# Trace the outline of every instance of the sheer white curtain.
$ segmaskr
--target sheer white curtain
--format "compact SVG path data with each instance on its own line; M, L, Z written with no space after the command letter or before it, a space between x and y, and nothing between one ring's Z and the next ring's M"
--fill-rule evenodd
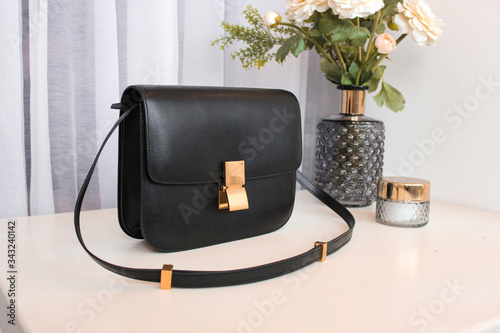
M0 202L1 208L0 212L1 216L20 215L27 215L26 199L27 195L24 136L23 80L22 67L21 35L22 31L21 22L21 8L17 2L9 1L4 3L0 12L0 58L2 62L0 77L0 145L1 160L0 173Z
M264 13L272 9L284 12L285 4L283 0L257 0L253 1L231 0L147 0L107 0L81 1L59 0L9 0L3 2L0 14L0 50L2 57L0 80L0 145L2 162L0 166L0 217L47 214L72 211L79 187L83 180L100 143L119 114L108 107L119 100L120 94L128 84L169 84L271 87L287 89L295 93L304 109L330 111L323 104L330 103L333 87L315 82L325 82L318 68L316 54L304 54L298 59L289 59L285 65L270 64L263 69L246 71L226 53L209 43L222 34L221 21L242 22L241 12L250 4ZM116 207L117 141L115 136L104 152L84 204L84 210ZM309 116L304 118L306 143L313 144L314 128L318 115L311 111ZM308 149L305 153L306 168L313 153Z

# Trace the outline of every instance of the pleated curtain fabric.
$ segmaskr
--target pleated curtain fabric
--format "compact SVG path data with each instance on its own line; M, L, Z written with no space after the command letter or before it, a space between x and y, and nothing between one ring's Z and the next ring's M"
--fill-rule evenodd
M262 69L244 70L238 61L232 60L230 54L212 46L211 42L223 33L220 25L223 20L243 23L242 11L250 4L263 14L269 10L284 11L284 2L280 0L241 1L237 0L150 0L146 1L132 0L72 1L64 0L4 1L0 15L0 51L2 62L0 68L0 218L57 213L72 211L78 191L99 145L118 115L117 111L108 109L111 104L118 101L122 90L132 84L239 86L287 89L298 97L303 113L304 159L303 167L306 174L311 175L314 155L315 127L318 120L326 114L335 113L338 103L334 86L327 83L318 67L319 57L311 52L302 54L298 59L290 57L283 66L272 62ZM94 180L89 188L83 209L116 208L117 150L116 135L103 154Z

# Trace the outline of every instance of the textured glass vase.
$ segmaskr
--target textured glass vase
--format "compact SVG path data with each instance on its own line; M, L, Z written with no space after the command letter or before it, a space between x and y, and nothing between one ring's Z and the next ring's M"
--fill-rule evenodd
M339 115L329 117L321 120L317 126L315 173L315 181L325 191L342 204L353 207L370 205L376 198L378 178L382 176L384 145L385 134L383 122L364 116L366 87L338 86L342 90L341 101L341 110Z

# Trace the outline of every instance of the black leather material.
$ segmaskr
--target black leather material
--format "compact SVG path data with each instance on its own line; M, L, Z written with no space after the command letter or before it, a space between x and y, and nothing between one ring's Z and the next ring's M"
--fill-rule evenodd
M145 165L148 175L157 184L189 184L214 183L214 178L220 181L221 162L226 161L245 160L246 164L245 171L247 180L296 171L301 162L301 128L299 107L295 96L288 91L265 89L166 86L133 86L126 89L123 98L127 100L133 91L140 94L143 119L142 131L145 153ZM133 121L126 119L125 126ZM140 126L137 122L132 126Z
M145 95L141 96L140 89L132 88L125 94L121 104L112 106L122 110L120 117L111 129L99 150L82 185L75 205L74 220L75 229L79 242L92 259L105 268L115 273L134 279L160 283L161 269L143 269L118 266L103 260L93 254L85 245L80 226L80 213L85 194L98 161L104 147L114 131L120 126L120 147L126 146L130 149L120 149L119 163L122 167L119 171L119 208L120 224L127 234L137 238L141 238L141 218L145 211L141 202L144 198L143 187L147 189L146 194L164 198L155 200L155 204L170 205L169 199L186 196L180 195L175 190L181 188L189 188L197 192L205 191L215 184L211 182L191 184L160 184L150 180L146 185L140 178L149 176L148 169L143 165L148 155L143 149L146 130L143 123L145 111L140 109L142 100ZM248 237L278 228L288 219L292 209L295 189L294 179L340 216L348 224L348 230L337 237L327 242L327 255L337 251L351 239L355 222L353 217L348 210L298 172L287 172L288 163L281 163L284 173L265 176L259 175L259 171L267 170L254 167L255 177L248 183L249 201L259 206L262 212L251 216L233 215L232 220L234 224L223 227L212 223L210 219L205 219L205 225L197 224L196 228L205 230L212 229L218 230L220 236L210 230L210 237L214 237L210 242L222 242L228 239ZM283 260L254 267L225 271L191 271L173 270L172 279L172 287L193 288L227 286L260 281L296 271L319 260L322 256L322 246L316 246L305 252ZM162 214L158 208L158 217L167 222L165 226L153 224L157 231L160 239L156 240L156 233L149 235L153 242L164 242L164 237L176 248L189 248L206 244L199 238L193 241L189 239L192 235L188 225L176 224L162 218ZM262 189L275 189L271 205L266 196L260 194ZM217 213L207 206L199 214L204 216ZM246 218L252 218L256 227L248 227ZM175 228L175 238L168 234L171 227ZM200 231L195 229L194 234L199 237ZM156 89L145 88L142 93ZM174 177L168 182L180 180ZM225 98L223 93L216 98ZM270 206L277 209L271 211ZM163 210L168 216L169 211ZM225 224L225 219L219 219ZM275 224L275 219L281 222Z
M136 238L142 237L157 250L167 252L191 249L259 235L273 231L284 225L290 216L293 207L295 190L295 172L301 163L301 123L298 103L294 95L286 91L265 89L167 86L131 86L125 90L122 99L123 105L138 103L140 110L120 124L118 209L121 228L129 235ZM224 161L245 160L245 185L251 209L233 212L218 209L218 185L222 180L222 168Z

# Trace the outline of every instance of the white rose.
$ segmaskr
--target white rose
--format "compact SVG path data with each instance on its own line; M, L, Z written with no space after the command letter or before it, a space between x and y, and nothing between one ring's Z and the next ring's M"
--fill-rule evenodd
M376 39L375 40L375 46L376 46L379 53L384 54L388 54L393 51L396 47L396 42L394 38L390 35L387 33L383 33L379 35L378 35Z
M323 12L329 9L328 0L286 0L287 4L287 14L290 19L296 21L301 22L307 19L313 15L314 11Z
M384 7L384 0L328 0L329 6L333 9L334 13L338 14L341 19L352 19L356 17L360 17L361 18L366 17L375 13Z
M282 19L280 15L276 12L274 11L270 11L264 15L263 20L264 25L271 28L275 27L276 25L280 23Z
M430 6L423 0L404 0L404 3L399 3L397 8L399 12L394 18L394 21L398 26L401 32L405 34L410 34L417 44L421 46L426 45L430 46L435 45L438 38L442 35L442 31L440 28L443 24L442 20L437 19L435 15L431 11Z

